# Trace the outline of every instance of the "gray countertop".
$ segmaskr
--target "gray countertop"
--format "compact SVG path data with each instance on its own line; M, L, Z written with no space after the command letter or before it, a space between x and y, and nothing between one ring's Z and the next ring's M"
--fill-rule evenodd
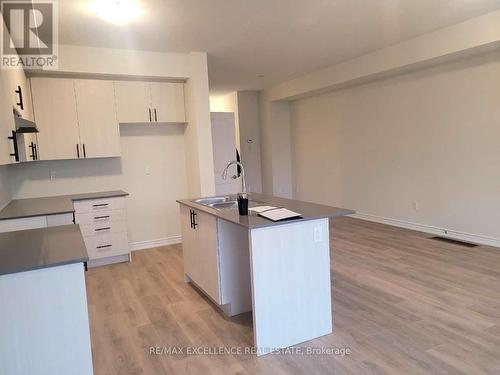
M118 197L126 196L129 194L121 190L111 191L68 195L49 197L33 198L12 200L7 206L0 211L0 220L4 220L13 219L70 213L74 212L73 203L74 201L94 199Z
M301 217L283 221L274 222L249 212L249 216L240 216L237 208L219 210L195 203L193 199L176 200L179 203L191 207L215 216L221 219L240 225L249 229L253 229L288 224L292 222L304 221L325 218L331 218L353 214L355 211L345 209L290 199L255 193L249 193L249 200L262 203L258 205L266 205L278 207L283 207L301 214Z
M0 234L0 275L15 273L56 266L77 263L82 263L88 261L88 256L79 225L65 225L55 227L9 232Z

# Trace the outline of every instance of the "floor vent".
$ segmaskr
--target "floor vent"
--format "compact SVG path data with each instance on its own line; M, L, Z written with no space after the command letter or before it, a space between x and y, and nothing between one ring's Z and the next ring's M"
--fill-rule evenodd
M470 248L473 248L479 246L479 245L454 239L438 236L437 236L429 238L431 239L447 243L455 245L462 246Z

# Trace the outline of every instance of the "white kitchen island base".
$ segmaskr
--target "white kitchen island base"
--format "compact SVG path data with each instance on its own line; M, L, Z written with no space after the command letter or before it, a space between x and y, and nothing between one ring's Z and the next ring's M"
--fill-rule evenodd
M306 202L252 193L248 196L252 205L283 207L302 214L299 218L276 222L263 218L254 212L246 216L240 216L237 209L215 209L198 203L205 201L214 201L209 198L179 201L180 206L185 280L194 284L214 302L229 317L249 311L253 311L253 325L256 355L263 355L317 338L332 333L332 299L331 295L329 219L354 213L353 211ZM231 196L223 204L231 206Z
M328 334L332 333L332 315L328 218L250 230L250 255L254 333L257 355L267 354L274 350L291 346Z
M93 369L84 270L82 262L0 276L0 374L33 375L93 375Z

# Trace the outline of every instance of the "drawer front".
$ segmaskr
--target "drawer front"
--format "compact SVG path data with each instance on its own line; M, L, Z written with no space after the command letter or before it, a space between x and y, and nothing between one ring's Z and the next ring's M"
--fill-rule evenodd
M126 213L125 209L120 209L116 210L104 210L96 212L92 212L78 213L75 214L76 223L81 225L96 224L100 225L112 222L126 221Z
M74 203L75 213L88 213L90 212L95 213L104 211L111 210L125 209L125 198L121 197L114 198L109 198L92 200L76 201Z
M99 222L88 224L80 224L80 228L83 236L85 237L105 234L108 233L119 233L127 231L127 221L120 221Z
M38 217L22 218L18 219L2 220L0 222L0 233L18 231L22 230L35 229L47 227L47 220L46 216L36 216Z
M85 237L84 238L88 254L90 259L97 259L116 255L127 254L129 253L128 237L126 232L122 232L120 233L105 233L97 235Z

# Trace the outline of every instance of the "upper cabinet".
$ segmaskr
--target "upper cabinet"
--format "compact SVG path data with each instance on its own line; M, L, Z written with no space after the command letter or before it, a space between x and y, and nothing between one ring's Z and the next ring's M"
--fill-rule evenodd
M154 82L124 81L116 81L115 86L116 106L117 110L118 122L123 123L182 123L186 122L184 96L184 84L180 83Z
M14 154L15 152L14 148L13 133L15 129L14 119L12 109L4 85L3 75L0 74L0 165L10 164L16 162Z
M36 123L39 131L38 135L39 155L40 160L46 160L69 159L77 158L82 150L80 145L78 121L74 83L73 79L35 78L31 78L31 85Z
M75 88L80 141L85 158L110 157L117 157L121 155L119 127L115 107L114 86L112 81L98 80L74 80Z
M186 121L185 113L184 90L184 84L180 83L165 83L153 82L149 84L151 92L151 103L154 114L154 121L165 123L182 123Z
M74 159L81 158L113 157L120 156L120 146L118 125L114 100L114 91L113 82L101 80L81 80L54 78L31 78L31 85L36 123L39 130L38 137L38 151L40 160Z
M118 122L121 123L144 123L152 121L151 101L150 92L148 83L136 81L114 81L115 88L116 106Z

